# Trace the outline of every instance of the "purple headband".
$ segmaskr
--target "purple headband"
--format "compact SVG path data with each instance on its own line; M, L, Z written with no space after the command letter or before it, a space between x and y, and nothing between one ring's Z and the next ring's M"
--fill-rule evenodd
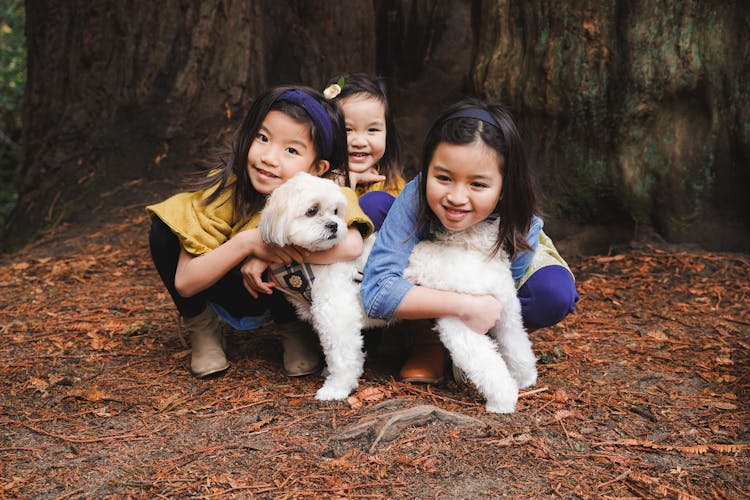
M332 120L322 105L314 98L307 93L301 90L287 90L280 94L276 101L285 101L297 105L305 110L312 120L320 137L323 149L322 154L323 158L330 160L333 153L334 145L334 136Z
M461 118L472 118L477 119L500 129L500 127L497 121L490 113L483 109L478 107L470 107L456 111L448 116L445 121Z

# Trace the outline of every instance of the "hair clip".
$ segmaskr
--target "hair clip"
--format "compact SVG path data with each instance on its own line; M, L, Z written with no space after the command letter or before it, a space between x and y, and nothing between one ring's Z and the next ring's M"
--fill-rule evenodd
M344 78L343 76L334 84L332 84L325 88L323 92L324 97L329 100L333 99L339 95L343 88L344 84Z

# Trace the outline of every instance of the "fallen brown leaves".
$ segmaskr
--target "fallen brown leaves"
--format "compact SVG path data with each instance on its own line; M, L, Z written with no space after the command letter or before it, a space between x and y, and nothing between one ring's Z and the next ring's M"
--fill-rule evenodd
M121 223L93 226L63 226L30 248L0 259L0 426L0 497L165 497L240 498L365 497L480 498L499 496L738 498L750 494L749 447L750 257L643 246L618 255L586 257L573 262L581 298L578 310L561 325L531 334L539 360L539 385L520 397L516 414L487 415L477 391L447 382L437 386L405 384L392 379L401 359L372 351L360 387L345 403L319 403L313 399L321 377L285 378L280 369L280 348L270 329L249 333L229 332L229 355L234 365L223 379L195 380L187 371L189 351L180 342L174 311L152 268L146 246L148 221L138 208L121 215Z

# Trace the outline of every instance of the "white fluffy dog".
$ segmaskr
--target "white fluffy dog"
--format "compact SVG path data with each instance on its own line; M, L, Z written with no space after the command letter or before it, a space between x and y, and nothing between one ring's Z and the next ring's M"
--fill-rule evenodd
M451 356L453 363L463 371L486 399L486 411L509 414L514 411L518 396L518 389L535 385L537 376L536 360L522 322L520 306L506 253L501 250L493 257L489 258L497 236L499 220L484 220L464 231L445 231L438 233L435 240L421 241L414 247L404 277L413 283L431 288L481 295L493 295L502 304L502 317L490 331L488 335L477 333L456 317L437 318L435 328Z
M487 336L471 330L462 320L451 317L437 319L435 328L456 365L463 370L487 400L486 411L505 413L514 412L519 389L533 385L537 377L536 360L522 323L520 307L506 254L500 250L492 259L488 258L496 238L498 221L486 221L460 232L443 232L434 240L419 242L413 250L404 277L414 283L431 288L475 294L491 294L503 305L503 316ZM386 325L385 321L366 318L359 291L359 277L375 238L365 240L365 251L359 259L327 265L301 265L304 276L293 276L310 286L299 294L288 294L301 319L311 322L321 341L329 374L316 394L317 400L345 399L357 385L364 366L362 328ZM331 248L345 236L347 229L345 220L346 200L339 187L332 181L300 173L274 190L262 212L260 229L263 240L280 246L295 245L314 251Z
M290 293L288 289L280 288L295 306L300 319L310 322L318 335L325 357L328 374L323 385L316 393L316 400L344 400L356 387L364 366L363 338L361 332L363 328L386 325L386 321L370 319L366 316L360 295L361 272L375 238L365 240L366 250L359 259L324 265L306 264L280 279L302 293ZM263 241L281 246L294 245L313 251L328 250L346 237L348 228L344 219L347 203L341 188L332 181L304 173L299 173L273 191L262 212L259 227Z

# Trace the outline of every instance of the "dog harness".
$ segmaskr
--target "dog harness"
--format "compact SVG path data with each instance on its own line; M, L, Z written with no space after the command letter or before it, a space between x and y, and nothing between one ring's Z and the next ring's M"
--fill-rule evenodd
M293 263L289 265L282 265L278 267L270 269L270 278L278 285L278 289L289 296L308 303L312 303L311 290L315 277L309 264L301 264Z
M312 298L311 293L312 289L312 285L315 280L314 274L309 264L300 264L294 263L289 265L282 265L275 268L271 268L269 273L270 277L277 285L278 290L287 295L298 300L312 304ZM362 283L363 271L358 269L353 281L357 283Z

